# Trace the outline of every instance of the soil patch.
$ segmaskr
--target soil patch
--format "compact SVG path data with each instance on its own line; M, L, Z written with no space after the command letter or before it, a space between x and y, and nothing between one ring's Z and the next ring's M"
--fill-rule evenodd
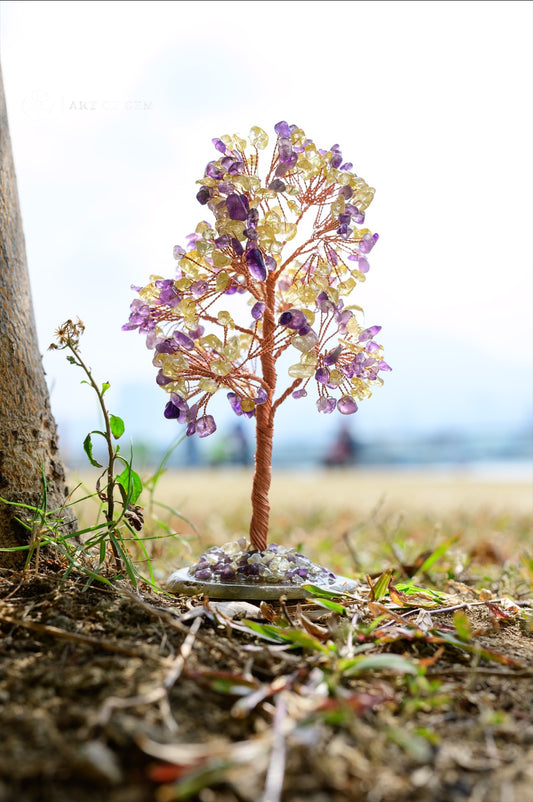
M62 580L52 571L24 579L4 571L0 585L0 741L0 802L161 802L184 798L221 802L290 800L296 802L327 802L412 800L439 802L517 802L528 797L533 783L533 641L527 601L482 598L466 586L448 587L441 599L372 598L370 586L361 584L355 598L220 609L200 598L171 598L144 590L134 594L126 585L85 587L85 577Z

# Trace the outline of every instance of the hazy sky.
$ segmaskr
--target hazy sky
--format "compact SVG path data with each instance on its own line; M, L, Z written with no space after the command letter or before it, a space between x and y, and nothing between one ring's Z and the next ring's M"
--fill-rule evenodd
M425 415L431 425L446 428L478 420L498 426L514 415L526 422L531 412L532 318L532 4L528 2L327 2L1 2L2 63L40 341L44 351L60 321L78 315L86 322L85 351L98 376L113 383L116 403L125 403L127 388L140 380L151 386L155 373L141 337L120 331L133 296L129 285L145 283L150 273L173 275L172 251L206 214L194 198L205 164L216 155L210 138L226 133L246 134L254 123L270 131L281 118L298 124L322 148L338 142L357 173L378 190L366 217L369 227L380 234L367 281L353 301L364 307L368 324L382 323L381 339L395 371L369 403L369 426L414 425ZM44 356L54 409L61 420L85 415L94 405L61 354ZM154 385L144 420L162 407L167 397ZM167 421L157 421L158 431L167 433Z

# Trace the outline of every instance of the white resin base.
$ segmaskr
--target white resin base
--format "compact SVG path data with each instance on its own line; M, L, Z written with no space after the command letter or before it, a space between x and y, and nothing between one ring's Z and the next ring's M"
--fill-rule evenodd
M237 579L227 582L208 580L198 580L189 572L189 568L185 567L177 570L170 576L165 585L168 591L177 595L203 595L216 599L261 600L276 600L283 596L289 599L300 599L307 598L311 595L301 585L288 582L266 583L261 583L243 579ZM356 590L357 584L354 580L338 575L334 575L334 579L328 576L325 580L319 579L313 579L304 584L311 584L333 593L352 593Z

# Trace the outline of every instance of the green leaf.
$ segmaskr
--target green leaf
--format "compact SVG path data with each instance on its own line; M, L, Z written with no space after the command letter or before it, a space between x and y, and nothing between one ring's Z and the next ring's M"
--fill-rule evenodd
M387 569L376 581L372 588L372 597L373 601L378 601L384 597L387 594L389 585L392 575L392 569Z
M337 591L333 592L319 586L316 586L312 584L303 584L302 589L309 592L312 597L317 598L334 600L340 597L345 597L350 598L352 594L342 591Z
M408 595L413 595L424 594L432 598L437 602L446 602L446 594L432 589L418 586L409 581L405 583L397 583L395 587L398 590Z
M105 382L102 384L101 393L102 397L106 391L111 387L110 383L106 382Z
M346 608L342 605L329 599L321 598L313 599L313 603L318 606L336 613L342 616L347 616L348 612Z
M281 630L286 633L286 638L287 642L291 642L294 646L321 652L328 655L331 655L335 648L329 648L323 644L316 638L298 629Z
M83 447L86 454L91 464L96 467L104 467L98 462L97 462L93 455L93 446L92 441L91 434L96 432L90 432L86 437L83 442Z
M243 619L242 623L247 627L265 639L278 643L282 643L291 644L295 647L306 648L315 651L319 651L330 655L332 651L315 638L297 629L279 627L267 624L260 624L251 620Z
M400 655L389 653L384 653L340 661L339 666L342 673L351 676L370 671L391 671L396 673L411 674L415 675L419 672L416 664L410 660Z
M117 439L120 438L124 432L125 428L124 422L119 416L110 415L110 419L109 417L111 431L116 440Z
M388 737L392 742L397 744L406 754L421 764L425 764L431 761L433 752L432 745L426 737L418 733L414 733L399 727L391 727L388 732Z
M464 610L456 610L453 617L454 626L461 640L469 643L472 639L472 627L469 619Z
M139 475L127 465L120 475L115 476L115 481L123 488L125 495L125 504L135 504L143 489L142 481Z
M281 636L280 628L267 624L261 624L257 622L245 619L243 619L241 623L246 627L254 632L266 640L279 644L286 643L286 638Z
M439 560L444 556L449 549L459 538L459 533L446 539L438 546L424 562L417 573L425 573Z
M192 770L188 773L173 786L173 795L172 799L179 800L185 800L197 795L201 791L206 788L222 783L230 769L234 767L235 763L229 759L215 759L209 760L205 760L202 766L198 769Z

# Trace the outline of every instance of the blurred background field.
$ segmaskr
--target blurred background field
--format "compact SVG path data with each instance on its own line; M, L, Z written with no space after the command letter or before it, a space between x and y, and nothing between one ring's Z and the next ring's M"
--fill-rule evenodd
M432 468L409 470L352 467L343 469L325 469L275 470L272 483L270 539L302 550L310 557L339 572L353 575L380 572L386 568L412 564L423 552L431 552L451 537L458 536L446 552L447 571L458 577L473 566L481 582L500 581L507 570L520 570L526 583L532 580L533 540L533 488L530 477L492 476L466 469L445 470ZM205 548L247 535L250 516L251 469L225 466L220 468L174 469L163 474L156 487L152 500L146 491L141 498L146 519L145 534L164 534L156 519L178 535L174 538L152 540L150 548L158 580L163 580L172 570L195 560ZM98 508L92 499L77 509L82 521L91 523ZM82 478L88 487L95 479L84 472ZM74 471L70 480L79 478Z

